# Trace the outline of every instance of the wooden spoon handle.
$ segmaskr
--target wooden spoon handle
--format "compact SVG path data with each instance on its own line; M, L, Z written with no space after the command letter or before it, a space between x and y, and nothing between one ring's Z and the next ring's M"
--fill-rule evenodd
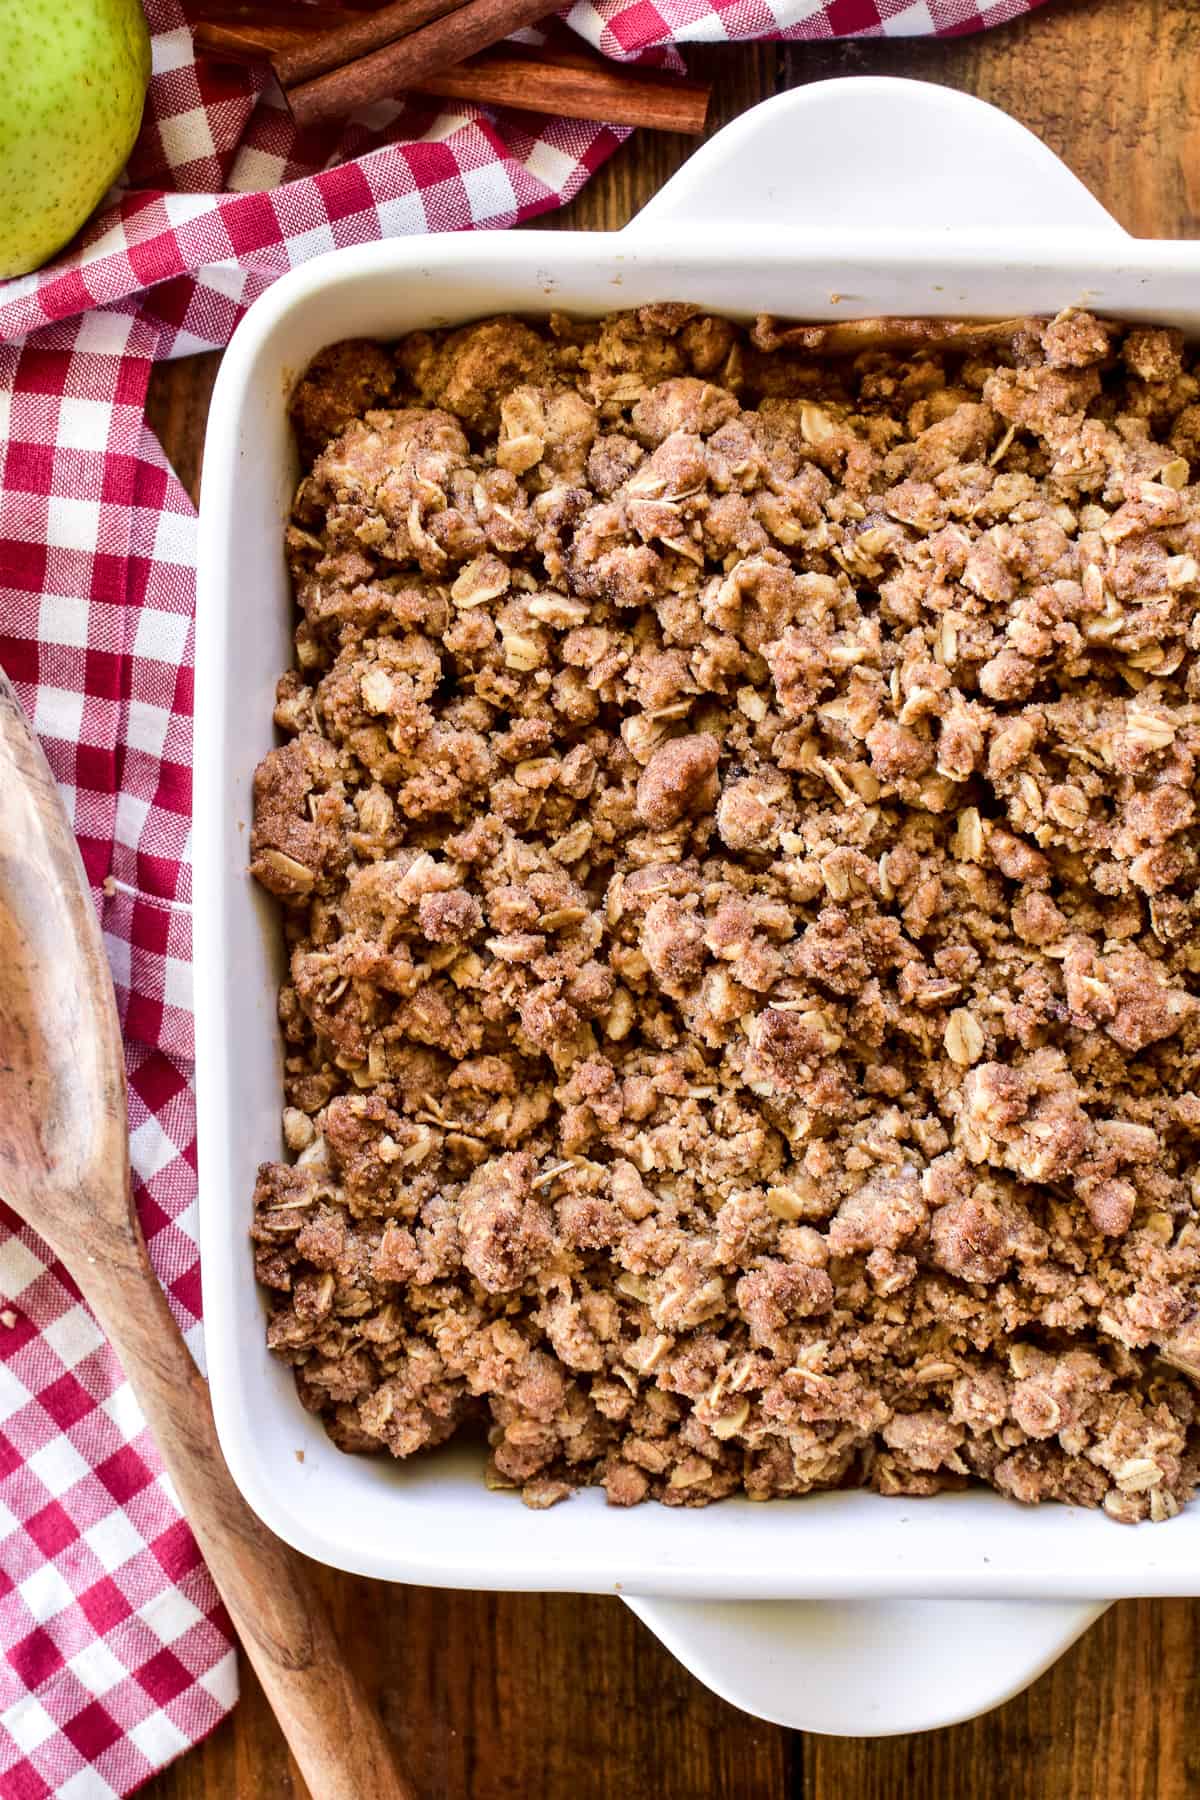
M395 1766L392 1747L378 1717L342 1655L304 1559L281 1542L250 1509L231 1478L220 1449L206 1387L175 1324L142 1245L140 1258L94 1264L80 1284L113 1342L146 1417L213 1578L314 1800L415 1800L415 1791Z
M315 1800L414 1800L414 1791L396 1769L382 1725L346 1665L304 1559L283 1545L246 1505L230 1476L219 1447L206 1385L196 1369L151 1267L130 1191L122 1048L111 979L76 842L40 748L0 670L0 1190L64 1260L115 1346L215 1581Z

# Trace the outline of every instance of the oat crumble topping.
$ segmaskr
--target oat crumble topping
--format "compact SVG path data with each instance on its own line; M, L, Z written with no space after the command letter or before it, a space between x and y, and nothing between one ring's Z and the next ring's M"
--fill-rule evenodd
M407 1455L486 1425L490 1480L541 1507L593 1482L615 1503L701 1504L740 1491L759 1499L852 1484L912 1496L984 1481L1019 1500L1064 1499L1129 1521L1172 1517L1195 1489L1199 1459L1191 1374L1200 1374L1200 954L1194 773L1200 742L1200 382L1178 334L1065 313L1052 322L740 326L676 304L591 321L491 319L461 330L334 346L310 367L292 402L305 470L287 537L300 623L274 715L286 739L256 773L253 872L282 903L291 970L281 992L290 1162L265 1163L256 1190L256 1267L273 1298L269 1340L342 1449Z

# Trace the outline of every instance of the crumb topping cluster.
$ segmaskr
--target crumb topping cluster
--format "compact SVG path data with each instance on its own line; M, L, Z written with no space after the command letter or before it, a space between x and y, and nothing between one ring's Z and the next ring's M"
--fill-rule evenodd
M983 1480L1020 1500L1065 1499L1128 1521L1173 1516L1198 1480L1192 1374L1200 1374L1200 1007L1195 760L1200 744L1200 382L1176 332L1115 326L1082 313L985 325L893 320L820 327L744 326L665 304L596 321L494 319L451 332L334 346L307 371L292 404L305 469L287 538L300 622L274 716L286 739L256 774L252 871L285 907L286 1161L263 1165L254 1208L258 1274L273 1296L269 1338L339 1446L408 1456L471 1426L487 1429L490 1480L540 1507L595 1482L617 1503L701 1504L741 1490L759 1499L848 1484L913 1495Z

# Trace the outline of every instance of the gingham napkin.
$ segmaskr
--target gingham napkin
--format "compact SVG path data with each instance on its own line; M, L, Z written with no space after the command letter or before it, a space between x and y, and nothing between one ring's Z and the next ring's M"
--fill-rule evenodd
M323 249L387 235L515 224L570 199L626 133L601 126L433 104L381 105L342 129L295 133L276 93L247 72L196 62L177 0L146 0L154 35L154 73L143 131L123 186L67 253L38 275L0 284L0 657L37 727L74 823L105 931L127 1043L132 1166L151 1256L194 1353L202 1358L190 995L190 788L195 521L191 504L143 422L151 362L225 344L247 304L278 274ZM120 1368L63 1268L0 1204L0 1800L102 1800L127 1793L218 1723L237 1696L228 1625ZM1012 19L1040 0L578 0L566 21L607 55L670 58L675 41L957 33Z

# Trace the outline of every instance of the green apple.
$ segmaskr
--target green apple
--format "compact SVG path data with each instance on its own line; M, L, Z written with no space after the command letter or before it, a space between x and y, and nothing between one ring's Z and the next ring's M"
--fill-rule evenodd
M76 233L123 168L138 132L150 70L150 40L140 0L0 0L0 278L39 268Z

